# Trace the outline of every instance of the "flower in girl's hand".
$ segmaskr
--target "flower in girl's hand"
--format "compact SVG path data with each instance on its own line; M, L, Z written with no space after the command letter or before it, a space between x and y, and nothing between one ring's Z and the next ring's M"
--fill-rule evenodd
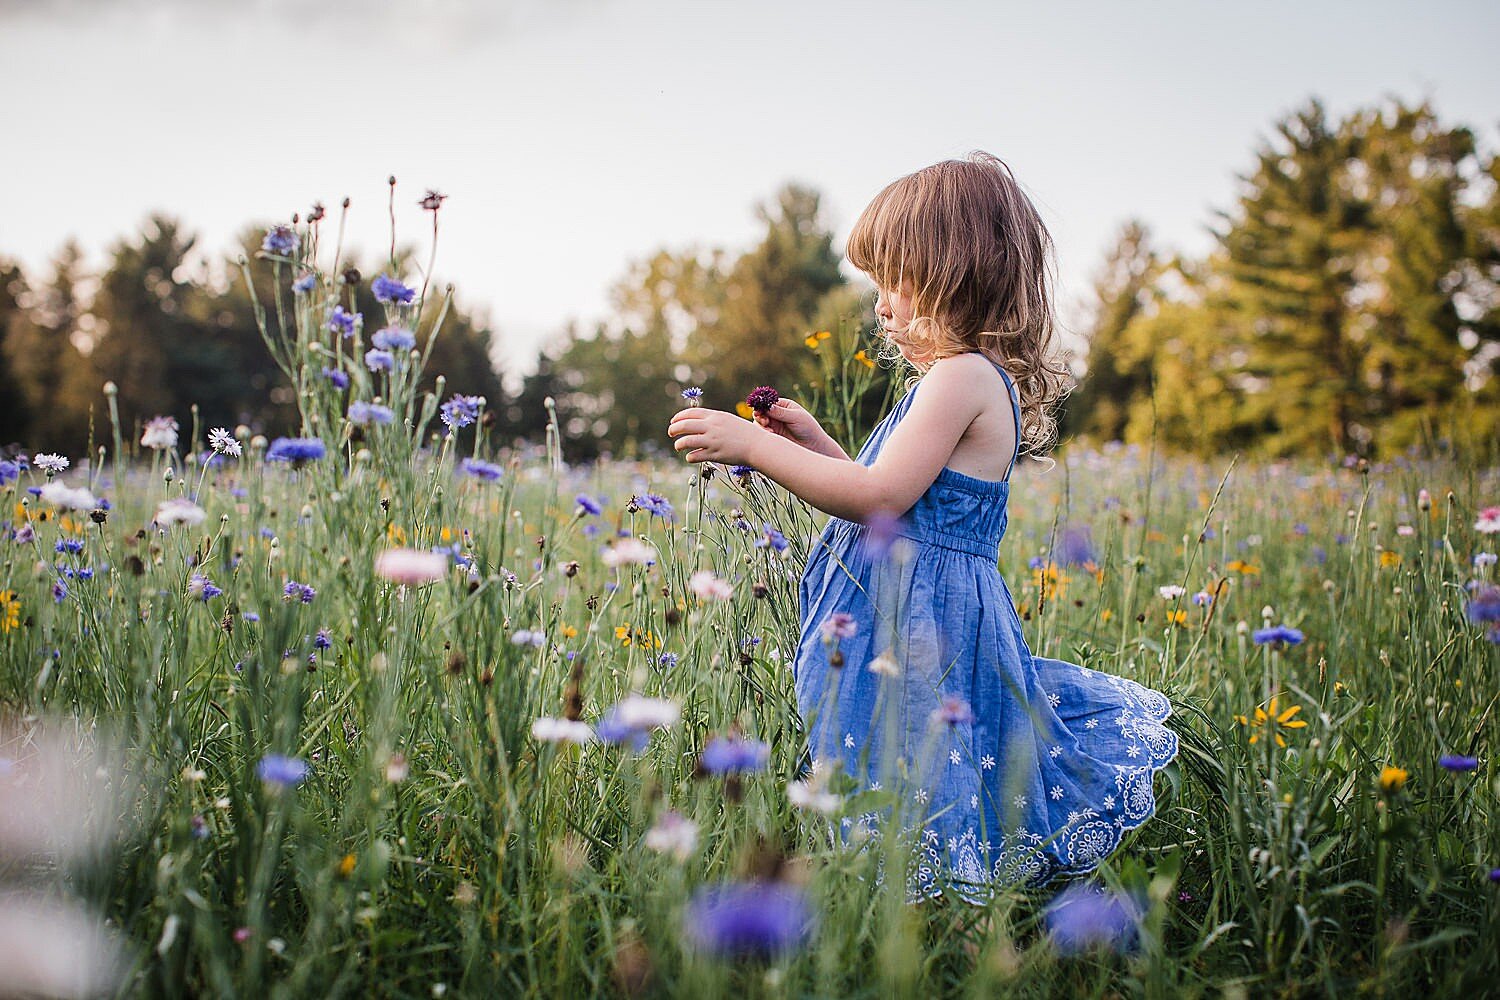
M772 406L782 398L777 390L769 386L759 386L746 397L746 404L755 412L759 414L766 414Z
M930 722L935 729L944 726L954 726L973 722L974 716L970 704L962 699L952 696L942 698L941 705L930 714Z
M858 628L856 619L850 614L842 612L833 612L822 622L821 631L827 640L852 638L856 633Z
M699 387L690 387L682 390L681 397L694 405L698 404L702 397L704 391Z

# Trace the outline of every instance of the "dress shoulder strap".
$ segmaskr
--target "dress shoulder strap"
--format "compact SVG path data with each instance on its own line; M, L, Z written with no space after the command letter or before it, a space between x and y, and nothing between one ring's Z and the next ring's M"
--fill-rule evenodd
M1007 386L1011 400L1015 427L1015 435L1016 443L1015 450L1002 481L1008 482L1015 464L1018 460L1021 440L1021 421L1020 414L1019 393L1011 375L1003 366L991 359Z

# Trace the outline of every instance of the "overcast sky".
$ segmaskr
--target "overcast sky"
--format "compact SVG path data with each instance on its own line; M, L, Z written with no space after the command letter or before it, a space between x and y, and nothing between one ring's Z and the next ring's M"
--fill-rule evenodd
M572 319L605 318L607 289L630 261L663 246L749 247L759 235L752 208L789 179L817 187L839 246L861 208L885 183L920 167L979 147L1005 158L1037 204L1056 239L1063 318L1076 326L1089 281L1123 220L1141 217L1166 249L1203 253L1214 208L1227 208L1274 121L1316 94L1335 116L1389 96L1432 100L1443 121L1475 128L1483 149L1495 150L1500 119L1500 3L1354 3L887 2L612 0L322 0L0 0L0 251L39 271L71 234L99 266L107 246L157 209L179 217L219 254L242 225L353 197L352 243L372 253L387 242L386 175L398 176L398 233L427 247L419 198L427 186L446 192L437 270L468 307L486 308L497 334L497 356L511 373L530 369L538 345Z

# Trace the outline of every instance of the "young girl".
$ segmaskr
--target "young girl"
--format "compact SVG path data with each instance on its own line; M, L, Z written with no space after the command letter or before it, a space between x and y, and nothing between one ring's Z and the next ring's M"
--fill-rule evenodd
M1131 681L1031 653L996 557L1005 530L1011 471L1024 440L1035 452L1056 430L1046 406L1061 397L1067 370L1047 357L1054 323L1046 265L1051 236L1005 163L979 152L903 176L884 189L862 213L849 236L847 255L879 288L876 310L887 343L921 374L852 460L801 406L783 399L753 423L726 412L694 407L675 414L668 431L689 461L749 465L831 516L811 554L800 584L801 635L795 660L796 691L816 766L838 763L864 786L895 793L900 823L917 831L920 854L909 887L920 898L948 891L977 903L1002 884L1044 884L1057 875L1090 871L1155 810L1152 776L1176 756L1177 737L1162 724L1171 709L1165 696Z

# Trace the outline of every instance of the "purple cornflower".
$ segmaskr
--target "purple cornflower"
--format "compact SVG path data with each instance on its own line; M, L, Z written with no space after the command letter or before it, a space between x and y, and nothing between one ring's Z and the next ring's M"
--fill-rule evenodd
M1488 880L1493 883L1500 883L1500 868L1496 868L1489 871L1488 876Z
M55 543L54 550L59 554L78 554L83 551L85 544L83 539L62 538Z
M1489 584L1480 584L1472 593L1465 607L1465 614L1470 622L1477 623L1495 622L1500 621L1500 587Z
M222 589L217 586L205 575L195 573L190 576L186 591L190 596L202 601L206 601L223 593Z
M699 759L698 766L701 771L711 774L723 774L763 770L769 757L770 749L768 743L748 738L733 738L715 737L709 741Z
M1070 526L1064 530L1058 544L1056 554L1059 561L1064 565L1080 565L1091 562L1097 562L1089 531L1086 527Z
M682 390L681 395L683 399L695 404L700 401L704 391L699 387L690 387Z
M51 593L55 603L61 603L68 595L69 591L67 586L60 578L54 581L51 589Z
M934 726L954 726L973 722L974 716L970 704L962 699L954 696L944 696L938 708L931 713L930 720Z
M371 343L373 347L390 351L410 351L416 344L414 333L402 327L387 327L379 330L372 336Z
M266 454L266 461L277 462L290 462L297 466L308 462L322 459L326 452L325 446L320 438L293 438L279 437L272 442Z
M1256 644L1281 643L1288 645L1300 644L1304 639L1304 634L1295 628L1279 625L1273 627L1255 630L1251 635Z
M872 513L865 523L862 541L863 550L871 559L879 559L888 554L894 541L900 534L902 523L900 517L885 510L879 510Z
M851 614L843 612L831 612L820 626L825 639L846 639L851 638L858 632L858 624L856 620Z
M1130 897L1107 892L1096 887L1076 883L1064 890L1046 907L1044 918L1048 935L1059 952L1070 955L1098 945L1117 951L1130 951L1136 946L1142 912L1139 902Z
M260 621L260 617L258 613L251 611L242 612L242 620L248 623L257 623Z
M674 509L668 500L660 495L649 493L637 499L639 507L651 514L669 520L674 516Z
M659 656L658 661L660 665L668 669L674 668L678 665L679 659L678 654L671 652L664 652Z
M16 463L11 461L0 461L0 486L4 486L18 479L20 470L20 466Z
M316 649L321 650L326 650L332 647L332 642L329 629L324 628L318 630L313 639L313 644Z
M575 498L580 513L585 513L592 516L596 516L602 513L602 507L600 503L586 494L580 493Z
M313 291L317 285L317 276L312 273L308 273L298 278L292 286L295 293L300 294L307 294Z
M473 477L493 482L503 477L503 469L501 465L467 457L459 463L462 471Z
M729 468L730 474L738 478L743 478L748 476L756 471L754 467L749 465L734 465Z
M791 884L758 881L705 886L696 891L684 910L684 932L691 944L700 951L715 957L774 957L804 945L814 929L814 915L804 890Z
M310 604L316 596L317 590L310 585L299 583L295 581L289 581L284 585L283 600L289 603L293 601L299 601L304 604Z
M276 225L267 231L262 244L262 250L267 253L284 257L290 257L297 251L300 245L300 239L296 233L289 225Z
M335 305L328 322L328 330L345 338L352 337L361 316L359 312L352 313L345 311L341 305Z
M347 389L350 383L349 377L346 373L339 369L335 368L324 367L321 372L322 376L330 382L337 388L341 390Z
M397 280L383 274L376 277L371 284L371 289L377 301L384 303L396 303L407 304L411 303L416 291Z
M1468 772L1476 770L1478 766L1478 761L1475 757L1456 755L1444 755L1439 758L1439 764L1445 769L1452 772Z
M294 787L307 777L309 768L306 762L300 759L277 754L267 754L257 764L257 775L264 783L279 788Z
M760 386L753 390L746 398L747 405L757 413L765 414L781 397L777 390L769 386Z
M460 429L474 423L478 420L480 408L487 402L483 396L454 394L440 408L440 420L452 430Z
M348 418L352 424L363 426L373 423L380 424L390 424L394 417L393 411L385 405L361 401L356 401L350 404L348 411Z
M755 543L755 547L770 547L773 551L782 552L788 548L789 544L783 533L769 523L764 523L762 535Z
M368 350L364 356L364 362L367 368L373 372L380 371L391 372L394 367L395 359L393 354L389 351L377 349Z

